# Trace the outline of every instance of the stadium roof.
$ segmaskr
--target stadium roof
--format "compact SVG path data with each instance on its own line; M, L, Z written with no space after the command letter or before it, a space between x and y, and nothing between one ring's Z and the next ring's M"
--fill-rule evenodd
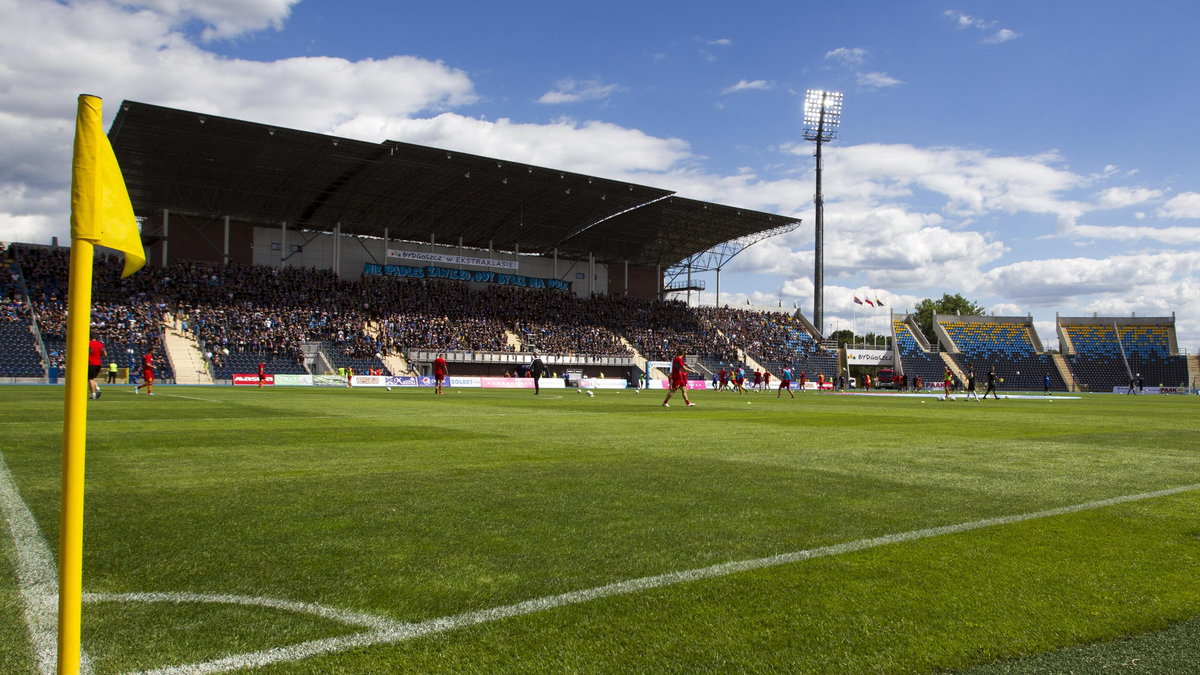
M463 246L585 258L591 253L600 261L667 266L730 240L796 223L797 219L682 198L668 190L434 148L392 141L370 143L141 103L124 101L109 133L138 216L170 212L331 231L339 223L343 233L457 245L461 236Z

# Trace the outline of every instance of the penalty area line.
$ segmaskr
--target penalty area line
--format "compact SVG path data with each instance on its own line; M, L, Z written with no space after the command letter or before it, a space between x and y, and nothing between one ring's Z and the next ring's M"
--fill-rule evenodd
M474 611L352 635L317 640L231 656L209 662L175 666L147 672L162 675L213 673L301 660L325 654L378 645L399 643L416 638L572 605L695 581L723 577L738 573L866 550L891 544L908 542L1092 510L1200 490L1200 482L1161 490L1111 498L1021 514L1015 514L950 525L926 528L748 560L737 561L623 581L597 587L533 599L510 605Z

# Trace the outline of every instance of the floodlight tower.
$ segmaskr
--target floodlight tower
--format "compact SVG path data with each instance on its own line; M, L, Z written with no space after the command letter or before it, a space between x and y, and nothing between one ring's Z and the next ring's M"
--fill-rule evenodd
M814 287L813 325L820 329L823 325L823 240L822 149L823 143L835 139L840 120L843 97L843 93L820 90L807 90L804 105L804 139L815 142L816 189L814 199L815 208Z

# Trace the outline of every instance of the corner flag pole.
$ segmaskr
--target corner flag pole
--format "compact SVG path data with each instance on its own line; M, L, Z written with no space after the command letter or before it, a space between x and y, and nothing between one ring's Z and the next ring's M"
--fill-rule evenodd
M98 244L125 252L124 278L145 265L145 255L130 201L115 155L101 125L101 98L81 94L78 103L72 172L71 209L71 248L67 312L67 365L65 390L60 525L58 643L57 673L79 674L81 663L81 630L84 477L88 389L88 347L90 328L94 246Z
M91 241L74 239L71 246L67 319L66 369L60 524L58 642L58 674L78 673L80 668L84 473L86 442L86 419L88 395L88 350L94 247Z

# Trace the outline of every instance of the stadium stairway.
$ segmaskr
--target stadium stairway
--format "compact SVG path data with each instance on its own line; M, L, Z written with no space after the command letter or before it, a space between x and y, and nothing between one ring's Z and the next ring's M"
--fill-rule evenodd
M956 379L965 386L967 379L966 374L960 369L958 365L953 359L949 353L943 351L938 353L946 367L950 369ZM979 373L977 373L978 378Z
M1079 390L1078 386L1066 360L1061 354L1051 354L1052 360L1059 373L1067 387L1068 392L1075 392Z
M301 349L305 357L304 362L305 368L314 375L321 374L329 375L335 373L336 369L333 367L332 362L325 353L320 341L303 341L301 344Z
M386 354L382 356L381 360L390 375L414 375L418 372L410 366L411 365L404 355L399 353Z
M505 329L505 337L507 345L513 348L514 351L519 352L525 351L525 347L517 334L511 330Z
M624 337L619 337L620 342L633 353L633 357L634 365L643 372L647 372L647 364L648 360L640 352L637 347ZM658 368L654 368L649 371L650 378L659 380L666 379L667 374Z
M382 355L378 356L389 374L394 375L415 375L419 373L411 365L405 356L401 353L397 352L392 354ZM378 341L382 339L382 332L380 322L376 321L369 321L365 323L365 333Z
M176 329L172 320L163 320L164 338L163 346L171 363L177 384L213 384L213 380L198 344L192 335Z
M1200 356L1193 354L1187 354L1186 359L1189 382L1189 386L1196 387L1199 379L1200 381Z

